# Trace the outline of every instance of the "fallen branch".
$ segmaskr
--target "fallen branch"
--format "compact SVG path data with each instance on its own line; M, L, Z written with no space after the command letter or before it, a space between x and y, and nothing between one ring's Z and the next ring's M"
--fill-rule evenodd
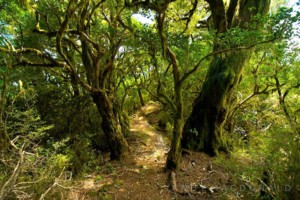
M237 177L240 181L244 183L245 186L249 189L254 190L255 189L254 193L255 192L257 192L260 190L256 189L255 184L250 181L251 180L246 180L240 176L241 177Z
M16 184L15 183L15 187L19 189L19 188L26 187L28 187L23 185L27 185L36 184L39 182L45 179L45 177L42 178L36 181L28 182L20 182Z
M171 184L171 189L172 191L176 191L177 192L178 191L177 187L176 178L176 173L173 171L170 172L170 176L171 180L170 178Z
M171 186L167 185L161 185L158 183L155 184L161 189L169 188Z
M215 193L216 192L221 188L217 187L208 187L201 184L196 184L193 188L192 186L193 191L206 191L210 193L211 194Z
M192 155L192 152L187 149L182 148L182 155L190 155L188 156Z
M258 179L260 183L264 186L264 188L260 188L269 194L272 198L275 198L276 194L271 190L269 186L260 179Z
M59 182L63 174L64 170L64 168L63 168L59 176L57 177L59 178L55 178L55 180L53 184L43 193L39 199L40 200L44 200L46 196L53 188L59 185L60 186L61 188L62 186L58 184L60 183Z
M200 194L202 192L207 192L211 194L212 194L216 192L221 188L217 187L208 187L201 184L197 184L193 185L189 190L187 187L183 187L180 191L177 187L176 174L174 171L171 171L169 175L170 181L170 189L178 194L183 195L192 195L190 194L196 195Z
M219 174L221 176L225 179L227 179L223 173L219 171L215 170L211 170L211 172L210 170L206 176L207 177L215 173L215 174Z
M13 190L18 177L20 172L21 167L24 161L24 157L25 151L23 149L25 145L24 143L20 149L19 147L19 150L14 144L14 148L18 149L18 150L20 158L11 175L7 181L5 183L0 189L0 200L6 199L4 198ZM11 144L13 144L12 141Z

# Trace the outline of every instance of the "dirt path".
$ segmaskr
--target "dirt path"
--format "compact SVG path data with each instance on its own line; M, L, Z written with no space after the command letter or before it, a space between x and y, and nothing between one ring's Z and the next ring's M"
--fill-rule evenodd
M137 164L137 165L141 165L149 169L160 168L164 166L168 149L168 145L166 145L166 141L164 141L162 134L149 124L145 116L146 115L156 111L160 109L160 106L153 104L155 105L149 105L145 106L131 118L131 127L130 131L139 138L140 136L141 140L137 142L139 143L137 147L134 151L135 155L134 158Z
M79 184L80 190L76 190L72 191L67 199L78 200L112 200L149 200L158 199L165 200L172 199L172 195L167 185L166 175L164 171L164 166L168 149L167 141L163 138L162 134L149 124L146 116L158 111L160 108L160 104L148 104L140 110L130 117L130 128L131 134L127 139L132 151L127 159L120 162L115 161L111 162L107 161L105 165L101 166L101 170L85 177L87 178Z
M168 147L167 140L164 139L162 134L154 126L150 125L147 119L147 116L152 115L159 111L161 108L159 104L148 104L132 116L131 117L131 130L131 136L127 139L132 150L129 160L120 170L120 176L117 176L117 180L121 183L120 187L110 187L110 192L113 198L119 200L151 200L155 199L159 200L172 199L172 195L167 185L166 175L164 169Z
M180 195L170 191L167 178L167 174L164 170L167 152L169 147L168 140L164 138L164 133L159 132L156 128L148 123L148 116L157 117L160 107L159 104L152 103L145 106L130 118L131 122L131 133L128 139L128 142L131 148L131 153L126 161L118 162L107 162L96 172L91 175L81 182L80 190L72 193L67 199L78 200L157 200L165 200L206 199L218 199L222 193L210 193L204 190L197 193L198 194ZM221 168L212 164L212 158L202 153L192 153L191 155L183 156L181 164L181 168L177 173L177 188L191 190L194 185L200 184L209 187L218 187L227 183L228 178Z

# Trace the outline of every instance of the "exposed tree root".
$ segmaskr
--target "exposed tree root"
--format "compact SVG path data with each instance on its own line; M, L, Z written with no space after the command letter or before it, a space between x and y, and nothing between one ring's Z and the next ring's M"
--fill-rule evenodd
M190 155L188 156L192 155L192 152L187 149L182 148L182 155Z
M197 195L202 193L203 192L207 192L211 194L212 194L218 191L221 188L215 187L208 187L198 183L191 184L190 187L183 187L180 189L178 189L177 184L176 178L176 174L175 171L171 171L169 174L170 187L171 191L172 191L178 194L183 195Z

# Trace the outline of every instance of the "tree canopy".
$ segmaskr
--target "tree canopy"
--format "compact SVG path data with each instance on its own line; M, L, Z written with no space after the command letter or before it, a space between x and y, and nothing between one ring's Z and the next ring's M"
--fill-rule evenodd
M175 193L186 195L176 185L175 175L181 168L182 156L194 152L202 152L215 157L214 163L221 162L222 167L237 173L236 180L241 179L258 188L261 183L265 188L255 192L252 197L294 199L299 198L299 149L300 107L299 28L300 22L299 1L291 7L287 6L288 2L276 0L184 0L37 0L0 0L0 86L1 90L0 107L0 172L0 199L11 198L21 198L21 191L32 199L44 199L52 189L66 170L79 176L99 168L107 153L111 161L123 162L134 159L133 141L143 138L132 131L136 113L139 109L162 132L169 147L165 162L165 169L169 172L171 189ZM26 188L16 189L19 183L38 182L43 179L31 196ZM142 110L152 104L159 107L154 116ZM289 185L290 189L286 194L274 185L280 186ZM238 169L234 165L246 170L244 174ZM38 170L38 166L44 166L45 170ZM54 181L53 187L48 185Z

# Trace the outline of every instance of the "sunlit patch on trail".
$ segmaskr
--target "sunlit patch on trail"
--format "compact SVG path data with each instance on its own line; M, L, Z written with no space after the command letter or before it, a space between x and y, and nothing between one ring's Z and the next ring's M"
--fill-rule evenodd
M144 138L144 140L139 141L135 150L135 154L134 158L137 164L146 168L150 168L163 167L165 163L167 151L168 149L162 136L157 130L149 124L147 120L144 116L149 114L160 109L160 106L156 104L149 104L140 109L142 110L138 112L132 117L131 124L131 132L135 134L139 134L139 138Z

